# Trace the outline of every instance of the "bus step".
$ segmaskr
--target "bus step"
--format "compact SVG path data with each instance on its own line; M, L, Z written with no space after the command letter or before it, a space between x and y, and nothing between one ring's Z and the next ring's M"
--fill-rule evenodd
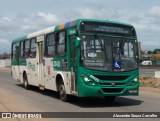
M71 91L71 94L77 96L78 96L78 93L74 91Z
M44 90L45 88L45 87L40 85L39 88L40 90Z

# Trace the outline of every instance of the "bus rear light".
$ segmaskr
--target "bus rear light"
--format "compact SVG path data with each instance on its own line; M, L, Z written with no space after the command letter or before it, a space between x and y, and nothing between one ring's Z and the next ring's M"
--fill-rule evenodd
M139 91L136 89L132 89L128 91L131 93L137 93Z

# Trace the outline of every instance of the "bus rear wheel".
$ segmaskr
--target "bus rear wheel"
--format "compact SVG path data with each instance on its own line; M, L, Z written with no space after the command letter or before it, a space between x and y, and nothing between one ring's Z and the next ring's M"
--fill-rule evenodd
M28 90L29 88L29 86L27 76L25 73L23 76L23 84L24 88Z
M65 102L69 101L69 95L67 95L63 81L61 79L59 86L59 95L61 100Z

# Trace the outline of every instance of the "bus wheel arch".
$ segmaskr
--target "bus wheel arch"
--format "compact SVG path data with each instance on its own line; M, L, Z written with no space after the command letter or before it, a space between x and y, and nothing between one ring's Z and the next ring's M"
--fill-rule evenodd
M23 84L24 88L28 90L29 89L29 85L27 75L26 71L24 71L23 74Z
M63 78L62 77L59 73L56 77L56 84L57 90L59 94L61 100L65 102L69 100L69 96L66 92L66 90Z

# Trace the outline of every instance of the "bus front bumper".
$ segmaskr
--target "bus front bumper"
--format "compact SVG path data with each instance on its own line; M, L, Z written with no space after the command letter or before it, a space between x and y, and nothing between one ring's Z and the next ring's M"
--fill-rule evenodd
M139 94L139 83L135 84L137 85L129 86L123 86L119 87L121 86L106 87L94 86L86 85L85 83L81 83L80 87L81 85L80 89L82 89L83 90L79 90L78 95L80 97L97 97L112 96L127 96L131 95L134 96L138 96Z

